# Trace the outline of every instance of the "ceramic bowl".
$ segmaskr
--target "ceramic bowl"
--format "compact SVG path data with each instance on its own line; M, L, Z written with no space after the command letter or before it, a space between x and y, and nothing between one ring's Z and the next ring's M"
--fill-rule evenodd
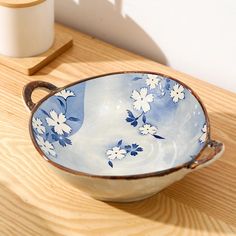
M224 152L224 144L210 139L210 125L206 110L198 96L185 84L171 77L157 73L143 72L122 72L98 76L73 83L62 88L58 88L50 83L39 81L32 82L25 86L23 93L25 102L32 112L29 124L31 138L36 149L56 172L65 179L93 197L100 200L109 201L125 202L143 199L156 193L194 170L209 164L218 158ZM49 95L44 98L36 104L32 102L31 95L35 88L43 88L49 90Z

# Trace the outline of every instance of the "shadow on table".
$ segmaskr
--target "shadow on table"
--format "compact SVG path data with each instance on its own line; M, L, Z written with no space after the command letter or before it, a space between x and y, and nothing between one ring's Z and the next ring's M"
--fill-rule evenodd
M47 222L41 217L37 214L35 207L28 203L24 201L17 195L4 185L0 182L0 198L1 202L0 207L0 235L41 235L54 236L59 235L54 232L47 226Z
M205 179L206 183L209 182L209 175L213 175L215 171L214 166L218 165L218 170L224 163L217 160L213 165L208 167L204 170L201 170L187 176L182 180L174 184L160 193L155 195L152 197L141 201L130 203L106 203L109 205L120 210L148 219L152 221L159 222L168 225L173 225L179 228L189 228L204 232L233 233L228 225L233 225L233 220L235 213L232 208L234 199L230 189L236 189L236 182L231 181L230 186L226 185L222 187L222 180L219 174L214 176L214 187L211 181L208 185L213 187L209 190L209 197L206 190L202 190L201 184L194 184L194 190L188 187L199 177ZM232 157L233 148L236 143L236 136L235 132L236 126L236 114L223 113L209 113L210 120L212 128L212 137L230 145L226 147L226 151L222 158L230 158ZM225 218L224 223L215 217L207 215L204 211L205 207L207 209L212 208L221 219ZM233 177L235 172L233 168L229 169L227 175ZM219 203L219 199L226 199L221 204L221 206L216 207ZM215 200L212 194L213 191L217 191L217 196ZM202 199L196 203L192 203L193 199ZM227 199L232 199L231 202L227 203ZM216 129L220 126L222 130ZM224 212L220 210L224 208Z
M204 234L204 232L230 233L233 231L224 223L218 224L218 222L213 222L217 219L210 219L203 213L198 211L189 205L186 205L182 203L177 203L172 199L168 197L163 193L159 193L150 198L141 201L130 203L106 203L113 207L131 214L168 226L174 226L178 232L185 229L190 229L195 230ZM153 230L155 229L155 225L152 226ZM223 224L227 227L222 227Z

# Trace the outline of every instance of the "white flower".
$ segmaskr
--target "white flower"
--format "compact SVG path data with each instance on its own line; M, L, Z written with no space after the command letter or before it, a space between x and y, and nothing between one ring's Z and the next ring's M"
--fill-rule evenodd
M106 153L109 159L113 160L117 158L118 159L123 159L126 155L127 151L126 153L126 150L122 149L119 147L113 147L113 148L107 151L107 153Z
M199 139L200 142L203 143L206 141L207 137L207 127L205 123L202 129L201 128L202 133L201 137Z
M42 124L42 121L38 118L33 117L32 124L34 129L36 129L39 134L43 134L45 132L45 128Z
M150 88L151 89L157 88L156 87L161 80L161 77L157 75L150 74L146 80L147 87L148 85Z
M56 152L54 150L54 146L46 140L42 139L44 138L38 135L36 138L37 142L39 146L46 155L49 155L56 156Z
M64 89L63 90L55 94L57 96L63 97L65 100L69 97L72 97L76 95L72 92L72 91Z
M173 86L173 90L171 90L170 96L172 97L174 102L176 103L180 100L184 99L185 95L183 91L184 91L184 87L182 85L176 84Z
M147 94L147 88L141 88L140 92L139 92L136 90L133 91L131 97L131 98L135 100L134 104L133 102L134 109L139 110L141 110L142 109L145 113L149 111L150 110L150 106L149 103L152 102L153 102L154 98L152 94Z
M63 135L63 132L68 133L72 132L71 131L71 127L64 122L66 122L66 118L64 114L60 113L61 114L57 114L53 109L51 112L50 110L50 117L47 117L46 120L49 126L53 126L56 133L60 135Z
M139 128L139 129L141 133L141 134L146 135L150 134L153 135L157 132L157 128L156 127L149 124L144 124L144 125Z

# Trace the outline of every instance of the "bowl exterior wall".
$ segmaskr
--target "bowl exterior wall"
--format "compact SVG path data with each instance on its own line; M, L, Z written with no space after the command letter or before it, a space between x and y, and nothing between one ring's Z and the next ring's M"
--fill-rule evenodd
M75 175L59 169L51 165L49 165L51 169L57 173L60 177L74 186L85 192L92 197L99 200L111 202L131 202L141 200L151 196L157 193L168 186L177 181L181 179L187 174L193 170L183 168L174 172L163 176L159 176L149 177L138 179L116 179L98 178L89 176L85 176Z

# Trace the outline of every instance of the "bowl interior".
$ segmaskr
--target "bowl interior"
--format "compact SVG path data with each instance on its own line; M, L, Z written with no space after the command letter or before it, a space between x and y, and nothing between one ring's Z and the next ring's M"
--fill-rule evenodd
M194 158L204 146L208 133L206 116L200 103L189 89L175 80L158 74L136 73L120 73L104 76L78 83L67 87L42 101L33 112L31 122L31 130L34 143L38 146L41 153L49 160L69 169L96 175L109 175L116 176L141 174L165 170L187 162Z

